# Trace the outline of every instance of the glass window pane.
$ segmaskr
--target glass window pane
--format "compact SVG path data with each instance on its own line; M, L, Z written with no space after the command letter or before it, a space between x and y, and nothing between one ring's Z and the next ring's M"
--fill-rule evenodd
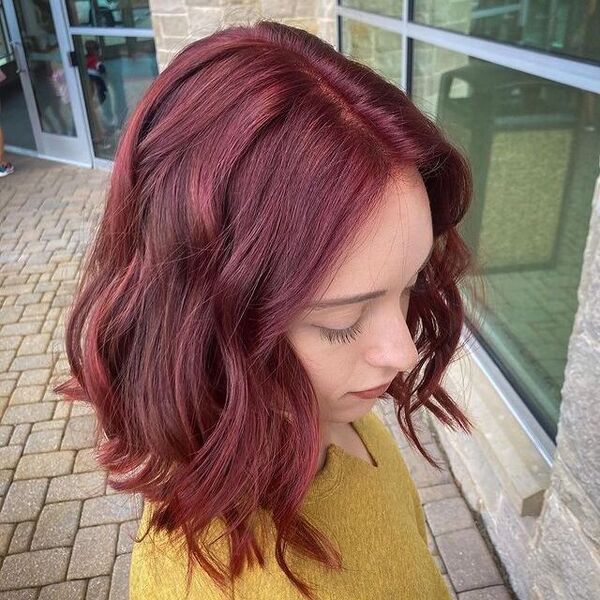
M344 54L368 66L399 87L401 86L403 62L402 45L402 35L350 19L342 18L341 49Z
M14 5L18 20L30 79L41 126L43 132L75 137L76 133L72 108L58 40L51 12L49 0L40 0L35 5L19 0Z
M415 22L492 40L528 47L566 56L585 59L600 64L600 2L558 0L553 3L506 0L476 0L472 2L449 2L445 0L415 0L413 18Z
M344 6L383 15L401 17L403 14L404 4L403 0L341 0L340 4Z
M70 24L74 26L115 27L137 28L152 29L149 5L148 0L66 0Z
M119 135L128 115L148 86L158 73L154 41L148 38L81 36L73 36L93 141L95 156L113 160Z
M475 201L461 226L461 233L483 266L488 304L481 333L481 341L511 381L549 435L555 439L568 343L577 307L577 295L600 148L600 116L598 95L553 82L415 41L413 57L412 97L416 104L439 123L453 141L463 148L471 163L475 182Z

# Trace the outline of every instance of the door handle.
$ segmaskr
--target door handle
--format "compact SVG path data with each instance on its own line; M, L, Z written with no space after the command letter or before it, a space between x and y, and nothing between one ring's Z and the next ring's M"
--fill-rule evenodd
M16 41L10 40L10 44L13 50L15 57L15 61L17 65L16 72L17 74L22 72L25 73L28 71L26 61L24 55L24 51L23 47L21 43Z

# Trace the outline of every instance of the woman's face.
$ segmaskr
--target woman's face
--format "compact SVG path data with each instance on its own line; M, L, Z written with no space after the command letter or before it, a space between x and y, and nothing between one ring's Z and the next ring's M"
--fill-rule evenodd
M323 420L330 423L349 423L368 413L377 399L365 400L352 393L389 383L401 372L406 372L414 367L418 358L417 350L406 323L410 292L407 288L416 282L418 272L428 258L434 240L428 196L422 179L416 167L404 169L401 179L393 179L387 187L379 213L358 235L357 242L349 249L339 270L329 278L311 303L332 303L325 307L311 307L289 329L288 338L305 369L318 396ZM333 305L333 301L375 292L376 297Z

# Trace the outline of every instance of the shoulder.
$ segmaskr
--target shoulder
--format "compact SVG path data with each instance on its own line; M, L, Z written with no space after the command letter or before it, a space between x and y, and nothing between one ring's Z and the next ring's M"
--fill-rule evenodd
M198 598L209 600L221 600L225 597L209 576L195 565L189 595L186 595L186 581L188 562L187 550L184 535L169 536L164 532L159 532L149 527L151 514L154 508L153 504L145 500L132 552L129 583L129 600L178 600ZM209 540L215 539L225 530L220 521L215 520L207 532ZM223 545L215 544L220 560L223 554Z

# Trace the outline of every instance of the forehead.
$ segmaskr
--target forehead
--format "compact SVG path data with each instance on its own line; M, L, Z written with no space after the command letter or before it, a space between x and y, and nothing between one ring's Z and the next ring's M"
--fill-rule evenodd
M428 253L433 242L432 222L427 192L420 174L416 168L411 166L405 168L388 183L381 200L380 207L374 216L357 234L354 242L349 248L335 274L329 278L317 298L324 299L371 291L394 285L398 286L406 283L415 273Z

